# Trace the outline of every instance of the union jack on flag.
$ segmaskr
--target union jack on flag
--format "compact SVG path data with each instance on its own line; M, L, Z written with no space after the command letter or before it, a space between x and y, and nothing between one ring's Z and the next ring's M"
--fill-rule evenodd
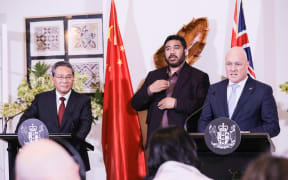
M251 51L248 38L248 35L246 31L246 27L245 22L243 9L242 4L242 0L236 0L235 8L234 13L234 22L232 32L231 48L235 46L242 47L243 47L247 55L247 56L249 63L248 73L252 78L256 79L256 74L255 76L254 69L252 59Z

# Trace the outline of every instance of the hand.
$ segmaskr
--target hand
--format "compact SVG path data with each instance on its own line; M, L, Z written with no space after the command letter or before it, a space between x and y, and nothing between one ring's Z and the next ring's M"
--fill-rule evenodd
M151 93L155 93L160 92L164 90L168 89L169 85L169 82L166 80L158 80L154 81L149 87L149 90Z
M171 97L167 97L163 99L157 104L159 105L157 105L159 109L163 110L164 109L173 109L175 108L176 100L175 98Z

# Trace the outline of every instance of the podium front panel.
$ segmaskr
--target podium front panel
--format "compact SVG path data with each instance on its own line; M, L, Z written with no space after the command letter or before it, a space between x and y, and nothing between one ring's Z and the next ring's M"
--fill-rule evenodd
M250 162L255 159L261 154L265 152L270 152L271 142L269 135L265 133L257 133L241 134L241 142L239 146L233 153L226 155L220 155L216 154L209 150L209 149L205 143L204 137L204 133L190 133L190 135L196 143L198 156L202 163L201 170L205 175L214 179L229 180L236 178L240 179L241 176Z

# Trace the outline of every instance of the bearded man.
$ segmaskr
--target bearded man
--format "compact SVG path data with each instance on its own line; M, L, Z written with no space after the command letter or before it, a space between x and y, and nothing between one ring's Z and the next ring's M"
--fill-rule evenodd
M150 137L157 129L171 126L175 126L183 128L187 117L202 106L207 94L210 84L208 75L201 71L188 65L185 60L187 48L186 42L183 37L176 35L170 35L165 39L164 46L165 58L168 66L149 72L142 86L132 99L131 103L134 109L138 111L148 109L147 119L146 122L148 126L147 139L149 142ZM188 130L195 133L197 129L197 122L200 116L200 112L193 117L188 125Z

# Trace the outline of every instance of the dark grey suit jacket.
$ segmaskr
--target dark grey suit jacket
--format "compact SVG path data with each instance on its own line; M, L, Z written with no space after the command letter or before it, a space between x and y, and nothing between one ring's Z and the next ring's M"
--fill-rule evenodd
M210 85L209 78L207 74L197 69L192 67L185 63L180 73L173 92L172 97L177 98L177 104L175 109L168 110L168 117L169 125L174 125L183 128L186 117L203 105L208 89ZM148 109L147 119L146 121L148 128L147 139L149 140L152 133L161 127L161 123L163 114L163 110L160 110L157 106L158 102L167 96L166 95L165 90L158 93L156 93L151 96L149 96L147 92L147 88L156 80L162 80L160 79L168 80L167 67L165 67L150 72L146 78L144 84L134 96L131 102L132 106L138 111ZM196 132L197 128L197 121L200 115L196 115L189 125L189 130Z
M247 81L244 87L231 119L235 121L239 126L241 131L260 132L265 132L269 133L271 137L278 135L280 131L277 109L275 101L273 95L272 88L265 84L248 77ZM221 117L229 117L227 99L227 90L228 80L224 80L210 86L207 97L205 103L209 104L202 110L202 113L198 123L198 132L204 132L206 127L210 122L216 118Z

